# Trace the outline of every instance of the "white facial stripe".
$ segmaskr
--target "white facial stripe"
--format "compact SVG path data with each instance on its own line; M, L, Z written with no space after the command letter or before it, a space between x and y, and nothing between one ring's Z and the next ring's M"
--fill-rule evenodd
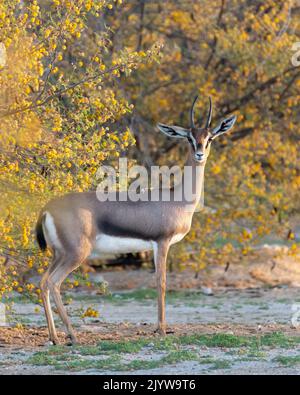
M209 136L207 136L203 143L203 150L198 150L198 148L196 140L192 134L189 135L191 136L189 136L195 150L195 152L199 152L203 153L203 151L207 148L208 144L209 141L211 137Z
M197 144L196 140L191 132L189 136L190 138L192 143L195 151L197 150Z
M206 150L207 146L208 148L208 143L210 139L210 136L208 136L205 140L204 146Z

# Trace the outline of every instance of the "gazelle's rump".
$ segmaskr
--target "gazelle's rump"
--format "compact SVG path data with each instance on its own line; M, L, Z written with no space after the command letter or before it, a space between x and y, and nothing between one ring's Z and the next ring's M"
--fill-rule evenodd
M46 211L43 215L43 220L42 224L44 236L47 244L52 250L62 250L62 244L58 237L56 228L53 217L50 213Z

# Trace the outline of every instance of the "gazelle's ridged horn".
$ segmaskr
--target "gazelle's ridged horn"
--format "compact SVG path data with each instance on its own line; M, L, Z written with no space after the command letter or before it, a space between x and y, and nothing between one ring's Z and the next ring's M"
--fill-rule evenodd
M198 95L195 97L190 110L190 122L191 128L195 128L194 115L194 107L198 98Z
M209 128L211 123L212 115L212 101L210 96L209 98L209 108L207 120L206 124L206 128Z

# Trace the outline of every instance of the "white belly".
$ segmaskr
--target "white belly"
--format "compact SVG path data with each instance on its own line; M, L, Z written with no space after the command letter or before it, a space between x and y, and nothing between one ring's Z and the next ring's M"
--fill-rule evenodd
M129 238L117 237L101 234L96 237L96 241L91 255L108 254L118 254L131 253L145 251L153 249L153 244L151 241L147 241L139 239Z

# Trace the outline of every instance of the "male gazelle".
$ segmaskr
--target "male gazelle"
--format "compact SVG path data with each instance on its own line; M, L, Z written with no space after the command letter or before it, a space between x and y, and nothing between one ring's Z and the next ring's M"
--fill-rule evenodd
M73 343L76 343L76 336L61 299L60 290L61 285L68 275L93 253L124 253L153 250L156 269L158 297L158 332L164 335L166 330L165 313L166 267L167 254L170 246L179 241L189 232L193 215L200 198L202 189L204 169L210 149L211 142L217 137L231 129L237 117L233 116L223 120L214 130L210 128L212 113L212 104L210 98L208 117L204 128L195 127L194 118L194 109L197 97L193 101L190 113L191 128L187 129L181 127L158 124L158 129L169 137L184 138L189 142L189 155L185 166L190 166L191 171L187 181L182 178L181 185L177 185L170 190L170 200L166 201L160 197L154 201L99 201L95 192L73 193L51 200L41 211L36 228L37 239L39 246L44 251L48 245L53 254L53 262L41 280L42 297L49 330L50 339L54 344L58 343L50 302L50 292L51 292L59 314ZM180 201L174 198L177 187L181 187L193 189L193 201L188 201L184 198Z

